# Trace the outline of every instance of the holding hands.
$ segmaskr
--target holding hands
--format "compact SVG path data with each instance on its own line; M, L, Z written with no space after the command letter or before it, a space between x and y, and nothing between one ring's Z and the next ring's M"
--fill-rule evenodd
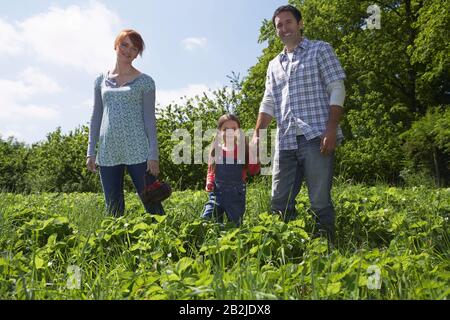
M214 191L214 183L210 182L209 181L206 185L205 189L207 192L211 192Z

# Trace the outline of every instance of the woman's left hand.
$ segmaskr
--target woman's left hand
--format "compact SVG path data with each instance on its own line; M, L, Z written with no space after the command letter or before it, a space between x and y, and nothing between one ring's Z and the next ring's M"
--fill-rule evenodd
M155 160L148 160L147 163L147 171L151 173L153 176L157 177L159 174L160 173L159 168L159 162Z

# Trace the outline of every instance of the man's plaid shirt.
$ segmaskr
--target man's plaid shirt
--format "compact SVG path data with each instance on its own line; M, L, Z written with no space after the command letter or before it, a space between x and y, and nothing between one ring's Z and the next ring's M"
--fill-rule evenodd
M274 115L278 126L277 135L278 150L292 150L297 149L297 129L301 130L302 134L309 140L321 135L325 132L330 110L330 98L327 91L327 86L334 81L345 79L345 73L330 44L322 41L312 41L304 38L294 51L291 63L285 51L281 53L270 62L267 71L265 96L269 95L274 104ZM342 130L338 127L337 138L342 139Z

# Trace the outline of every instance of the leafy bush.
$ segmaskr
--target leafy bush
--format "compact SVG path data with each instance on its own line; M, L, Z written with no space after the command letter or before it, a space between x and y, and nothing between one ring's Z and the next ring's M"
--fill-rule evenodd
M97 192L101 190L98 177L88 171L85 164L86 160L86 151L88 139L88 129L85 125L63 136L60 128L47 135L47 140L33 145L30 151L28 169L25 175L28 186L32 192Z
M166 216L155 216L144 213L136 195L127 192L126 200L129 205L126 214L119 218L104 215L103 208L91 204L103 202L102 196L97 194L57 194L19 195L0 193L0 290L0 299L218 299L224 300L246 299L448 299L450 292L448 288L449 246L450 189L410 188L395 188L383 185L371 187L343 184L338 185L332 190L336 206L337 247L330 249L324 239L312 239L311 214L306 190L302 189L297 202L298 218L285 224L280 217L268 213L260 206L261 200L265 202L270 185L261 185L248 188L248 203L242 227L224 226L199 218L200 212L207 197L204 191L191 191L176 192L165 202ZM368 270L372 267L378 268L381 288L377 290L368 287L371 276ZM77 287L72 286L74 268L79 270Z
M20 143L13 138L8 138L5 142L0 138L0 190L11 192L19 192L27 190L27 184L24 177L24 173L26 172L29 152L24 143Z
M403 149L406 154L406 163L404 173L408 173L408 170L423 172L434 177L437 185L450 185L450 108L439 107L428 111L426 115L415 122L410 129L400 136L404 140Z
M186 100L184 104L175 104L160 108L157 113L157 119L158 139L160 150L160 161L161 177L169 181L178 189L183 190L188 188L203 189L206 178L206 174L207 168L206 164L207 160L201 159L201 163L194 163L194 155L195 147L194 134L195 124L200 122L202 142L197 140L198 145L197 150L208 150L212 141L212 137L203 137L204 132L209 129L215 130L217 125L218 118L225 113L232 112L237 98L234 91L225 87L216 91L209 96L205 95L201 97L197 96ZM174 151L175 146L179 146L182 140L172 140L173 135L177 130L181 130L188 134L191 144L187 146L187 150L190 150L190 155L188 163L177 164L173 162L172 152ZM189 143L189 141L183 140L184 142Z

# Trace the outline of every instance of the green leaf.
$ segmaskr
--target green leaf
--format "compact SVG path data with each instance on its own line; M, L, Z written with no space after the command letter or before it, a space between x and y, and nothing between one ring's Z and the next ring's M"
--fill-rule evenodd
M341 289L341 282L335 282L328 285L327 286L326 293L328 296L331 295L335 295L339 293Z

